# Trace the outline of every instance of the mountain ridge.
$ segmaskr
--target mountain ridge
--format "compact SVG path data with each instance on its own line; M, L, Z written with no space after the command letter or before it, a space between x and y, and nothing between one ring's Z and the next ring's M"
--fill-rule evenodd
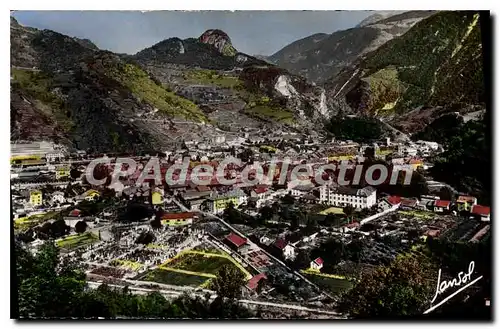
M349 66L358 59L382 45L386 42L405 33L417 22L433 14L433 11L410 11L388 17L380 16L381 20L373 22L365 26L354 27L346 30L337 31L331 34L315 34L291 43L267 58L271 62L292 72L306 78L310 81L319 84L323 83L340 72L345 66Z
M354 113L379 117L391 121L404 130L409 120L414 119L422 123L410 129L412 131L430 122L423 117L433 118L432 112L441 113L443 108L454 109L469 107L471 111L476 111L478 106L484 106L484 92L481 50L481 31L478 12L457 11L437 13L419 22L401 37L391 40L349 67L344 68L339 74L325 83L325 88L333 99L345 99ZM417 116L405 116L408 112L421 117L417 120Z
M310 117L321 121L322 115L318 111L327 112L321 105L321 94L303 80L254 57L238 52L231 45L229 36L219 30L207 30L201 37L185 39L171 38L164 40L133 55L117 54L104 50L95 49L85 41L48 30L39 30L18 25L14 19L11 23L11 96L12 139L26 139L49 138L67 141L72 147L102 151L116 150L136 152L140 149L159 149L181 142L171 136L183 135L177 125L189 125L189 133L184 138L203 138L203 133L216 133L217 126L222 124L217 114L223 112L237 120L271 127L288 129L311 124ZM230 103L217 101L220 97L230 99ZM253 79L259 76L260 82L252 85ZM225 126L233 126L235 122L226 122ZM205 126L203 130L195 127L200 124ZM296 90L305 90L305 95Z

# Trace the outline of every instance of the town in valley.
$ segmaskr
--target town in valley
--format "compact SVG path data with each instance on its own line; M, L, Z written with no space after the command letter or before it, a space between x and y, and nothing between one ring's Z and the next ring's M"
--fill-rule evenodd
M237 52L225 32L210 29L196 39L169 38L132 56L101 50L87 40L22 25L22 11L11 16L11 152L10 159L12 242L17 264L18 314L21 318L198 318L327 319L424 317L425 310L434 310L427 315L456 320L473 308L479 319L490 319L491 279L491 174L488 169L491 138L485 124L489 117L482 86L450 82L456 69L450 58L473 63L460 65L469 75L468 66L483 65L474 52L485 21L479 12L384 12L361 23L355 22L344 37L359 41L375 31L385 31L385 39L367 40L363 50L348 48L359 57L340 58L333 67L313 51L339 56L330 44L345 46L336 34L315 36L316 49L304 39L297 42L295 55L289 45L273 56L252 56ZM420 58L384 60L388 48L404 52L411 37L425 30L433 38L423 51L440 54L435 68ZM482 279L442 305L432 308L444 298L433 300L439 275L450 282L475 261L469 281L481 275ZM419 72L437 77L410 84L404 77L416 74L409 66L416 65ZM457 25L452 47L445 43L438 32L451 33L446 21ZM293 175L298 165L310 168L298 182ZM169 175L179 178L180 166L187 160L187 169L183 179L172 182ZM320 63L315 66L303 58L314 58ZM459 288L450 286L443 297ZM230 158L238 161L225 166L224 162ZM389 175L376 174L375 166ZM378 183L370 183L368 171Z

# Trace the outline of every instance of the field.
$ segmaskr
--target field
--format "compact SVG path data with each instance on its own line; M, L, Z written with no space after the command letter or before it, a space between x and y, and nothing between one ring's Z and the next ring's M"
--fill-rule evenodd
M149 249L164 249L168 250L168 246L162 245L151 243L146 246Z
M41 214L34 215L27 217L19 218L15 220L14 221L14 228L20 230L26 230L42 223L51 219L54 219L59 213L60 212L53 211Z
M245 112L250 115L257 117L264 120L272 120L277 121L281 123L288 124L294 124L295 120L294 116L292 112L288 110L279 108L273 108L269 106L265 105L257 105L246 110Z
M85 233L84 233L76 235L71 235L60 240L56 242L59 247L62 248L67 249L71 249L79 247L99 241L99 237L94 234L89 232Z
M237 77L220 75L215 71L198 69L196 70L188 70L184 75L185 79L192 83L199 84L216 85L222 87L232 88L241 84L241 82Z
M330 208L324 210L318 213L321 215L336 214L344 214L343 209L343 208L334 207L330 207Z
M346 279L342 279L331 277L315 274L307 274L303 272L308 279L315 284L333 294L338 294L351 288L353 283Z
M115 259L109 264L113 266L124 267L133 271L137 271L140 270L143 265L143 264L136 262L128 260L120 259Z
M221 267L225 265L230 265L233 263L224 257L208 257L204 255L200 254L184 254L183 256L178 258L172 262L168 264L169 268L186 270L194 272L198 272L212 274L216 274Z
M228 76L219 74L215 71L200 69L193 69L185 72L184 77L187 81L196 84L209 85L213 85L225 88L233 88L241 86L241 82L238 77L234 76Z
M328 157L328 161L342 161L351 160L355 158L357 156L353 155L340 155L338 156L332 156Z
M375 153L377 155L381 156L385 156L393 153L393 150L388 149L384 150L377 149Z
M418 211L412 210L414 211L400 211L397 213L404 215L414 217L414 218L426 220L434 218L433 213L429 212L422 211Z
M154 282L173 285L186 286L198 287L203 284L208 280L210 280L210 278L203 276L189 274L176 272L163 269L156 269L146 273L143 277L139 278L139 280Z
M225 265L233 265L237 267L250 279L251 274L247 271L238 263L227 255L216 253L212 253L190 250L179 254L175 257L165 262L164 264L160 265L160 268L173 271L182 271L186 273L191 273L199 275L204 275L214 277L218 270Z

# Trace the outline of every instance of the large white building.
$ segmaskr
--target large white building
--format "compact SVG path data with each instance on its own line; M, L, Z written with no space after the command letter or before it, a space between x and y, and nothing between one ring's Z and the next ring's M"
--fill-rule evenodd
M336 187L328 185L323 185L320 189L320 202L335 206L343 207L349 205L357 209L370 208L376 204L376 189L370 186L366 187L362 189L358 189L347 187L340 186Z

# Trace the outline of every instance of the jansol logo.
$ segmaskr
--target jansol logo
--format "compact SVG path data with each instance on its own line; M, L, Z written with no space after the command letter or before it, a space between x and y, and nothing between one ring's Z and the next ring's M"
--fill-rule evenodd
M471 281L471 278L474 271L475 264L474 260L469 263L468 272L466 273L462 271L458 273L457 277L456 277L449 281L443 280L441 279L441 275L442 271L439 268L436 290L434 297L431 301L431 305L437 298L437 297L447 291L451 288L456 287L461 287L449 295L437 304L428 309L428 310L423 313L426 314L443 304L457 294L481 279L482 276L477 277Z

